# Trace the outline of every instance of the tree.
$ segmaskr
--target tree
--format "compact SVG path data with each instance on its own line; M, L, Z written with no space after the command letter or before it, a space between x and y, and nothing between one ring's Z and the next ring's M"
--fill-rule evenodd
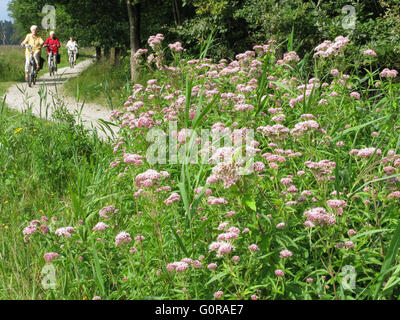
M10 15L14 20L17 27L20 31L24 33L29 32L31 25L41 26L41 22L44 15L42 13L42 9L46 4L47 0L38 0L34 1L28 0L11 0L8 6L8 10L10 11Z
M18 44L22 41L23 36L11 21L0 21L0 42L4 45L14 44Z
M136 0L126 0L127 9L128 13L129 21L130 48L131 52L130 63L131 77L131 81L136 81L138 76L137 69L136 60L134 56L136 52L140 47L140 2Z
M0 30L0 37L3 45L6 45L7 42L6 41L7 34L6 31L5 21L1 21L3 22L0 22L1 29Z

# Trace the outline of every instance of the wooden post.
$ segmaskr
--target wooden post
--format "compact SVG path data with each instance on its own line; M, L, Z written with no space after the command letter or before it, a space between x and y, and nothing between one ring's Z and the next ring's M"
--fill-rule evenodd
M101 57L101 47L97 46L95 47L96 51L96 60L99 61Z
M116 63L116 48L114 47L112 47L110 51L110 63L111 65L115 65Z

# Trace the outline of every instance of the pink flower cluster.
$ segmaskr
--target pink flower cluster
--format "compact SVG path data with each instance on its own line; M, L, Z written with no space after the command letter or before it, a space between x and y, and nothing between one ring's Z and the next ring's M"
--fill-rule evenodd
M268 125L264 127L261 126L256 129L272 139L280 140L281 141L287 138L288 138L290 130L288 128L281 124L277 124L272 126Z
M306 220L308 226L319 225L323 226L326 225L333 225L336 221L335 217L327 212L324 208L320 207L319 207L308 210L304 212L304 214L307 218L307 222Z
M230 227L223 233L219 235L218 234L217 241L227 241L232 240L238 238L238 237L240 233L240 229L236 227ZM227 223L223 223L225 224L221 224L218 228L218 230L222 230L224 228ZM225 225L224 226L222 229L221 226L221 225Z
M400 191L395 191L391 192L388 196L388 200L389 199L395 198L400 199Z
M284 271L280 270L282 269L278 269L274 271L275 275L279 277L284 277L285 274Z
M217 257L221 257L229 253L236 248L230 243L225 241L217 241L210 244L209 249L211 251L217 251Z
M398 73L398 71L394 69L392 70L388 69L390 68L385 68L380 74L381 77L393 78L397 77Z
M348 248L352 248L354 247L354 243L351 241L345 241L347 242L342 243L344 242L340 242L334 246L336 247L334 248L344 248L342 247Z
M163 202L167 205L172 204L172 203L180 201L180 195L177 193L175 192L173 193Z
M336 211L338 215L342 215L343 213L343 208L347 206L347 205L346 201L342 200L332 199L326 201L328 206L331 208L337 209Z
M203 267L202 263L198 260L193 260L189 258L184 258L179 261L167 264L166 269L169 271L173 271L182 272L187 270L190 265L194 268L201 268Z
M291 63L289 62L294 61L297 62L301 60L295 51L291 51L286 53L285 53L283 58L282 60L278 60L277 63L278 64Z
M350 155L354 155L362 158L366 158L371 156L375 153L377 155L381 155L382 153L380 149L378 149L371 147L372 148L356 149L352 149L349 153Z
M108 227L110 226L102 222L98 222L92 229L94 231L102 231L106 229L106 228L110 228Z
M308 120L310 121L306 121L298 123L295 126L291 131L291 134L294 136L300 136L304 134L306 132L312 130L316 130L319 128L319 124L314 120Z
M195 189L195 193L198 194L199 194L203 191L204 187L199 187ZM204 193L206 195L210 195L212 194L212 190L208 188L207 187Z
M129 233L125 232L120 232L115 238L115 245L118 246L122 243L130 242L132 240Z
M229 188L237 182L239 178L238 171L238 167L235 163L229 162L219 162L212 170L212 175L207 179L207 183L215 183L219 181L223 182L224 186L224 188Z
M160 34L153 35L149 37L148 42L148 43L153 50L157 50L159 46L160 45L162 40L164 40L164 36L163 35L159 33Z
M29 226L24 228L23 231L22 231L25 236L34 234L37 230L37 225L41 223L40 222L39 220L32 220L29 225Z
M119 209L115 209L115 207L111 205L109 206L103 207L103 208L99 210L99 215L104 218L107 219L109 218L108 213L113 213L115 214L119 212Z
M126 153L124 155L124 163L131 163L139 166L143 164L143 163L142 159L145 157L136 154L132 154Z
M307 161L303 163L308 167L308 168L316 172L318 176L318 180L321 181L326 179L326 176L329 176L335 168L336 164L335 162L331 161L325 159L318 162Z
M162 177L166 178L170 176L168 173L164 171L158 172L157 171L152 169L148 169L148 170L136 176L135 181L137 187L150 187L159 182Z
M138 62L140 56L141 56L147 53L149 51L146 49L139 49L135 52L134 57L134 59Z
M75 232L75 229L72 227L61 227L63 228L58 228L55 232L56 235L60 237L63 236L68 237L66 238L71 238L71 233Z
M45 253L43 257L47 262L48 263L49 263L53 260L60 257L61 256L57 253L53 252L47 252L49 253Z
M189 264L185 262L179 261L177 262L175 262L167 264L166 269L169 271L173 271L182 272L187 270L189 266Z
M252 244L248 246L248 249L251 251L256 252L254 251L259 251L259 247L255 244Z
M367 56L375 56L373 57L377 56L376 52L375 51L371 49L368 49L364 51L363 54Z
M173 51L177 52L184 51L184 47L183 49L181 42L174 42L176 43L169 44L168 47Z
M228 203L228 201L223 198L218 198L211 196L207 199L207 203L211 205L217 205L221 204L224 205Z
M340 36L336 38L335 38L334 42L327 40L326 40L315 48L314 51L316 51L314 54L314 58L319 56L324 57L328 57L332 55L337 56L340 52L350 41L347 37Z
M286 249L284 251L283 249L280 253L280 257L281 259L286 258L288 258L292 256L293 254L292 252Z
M30 236L35 233L38 229L38 225L43 235L44 235L48 233L49 227L45 224L44 223L48 222L48 218L46 216L42 216L41 219L41 221L35 219L30 221L29 226L25 227L22 232L24 236L24 242L27 243Z

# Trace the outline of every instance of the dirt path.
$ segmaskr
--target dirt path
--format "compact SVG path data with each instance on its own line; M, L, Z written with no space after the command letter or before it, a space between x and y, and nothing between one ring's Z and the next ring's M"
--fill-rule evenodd
M59 69L56 76L52 77L47 73L39 78L34 86L31 88L25 83L18 83L10 87L6 94L6 103L8 107L22 112L31 109L33 114L39 117L51 120L51 115L56 108L54 101L61 99L63 106L72 114L76 117L82 106L82 102L77 103L75 99L70 97L66 97L62 92L62 86L64 82L73 77L77 76L91 64L93 63L94 59L89 59L79 63L72 69L69 67ZM84 103L80 118L86 128L96 128L98 133L102 138L111 137L112 135L106 128L107 135L100 129L99 119L110 121L111 110L107 109L102 106L88 103ZM112 126L113 131L117 134L118 127Z

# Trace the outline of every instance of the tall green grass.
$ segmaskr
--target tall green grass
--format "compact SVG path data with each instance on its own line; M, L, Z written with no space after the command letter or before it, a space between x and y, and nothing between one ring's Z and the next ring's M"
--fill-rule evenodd
M91 135L80 126L76 126L73 122L60 119L56 122L50 122L36 118L28 112L22 114L9 110L0 102L0 249L0 258L2 262L0 266L0 299L45 299L48 294L41 289L41 282L37 280L42 269L37 265L43 265L43 253L40 248L23 242L22 227L27 219L39 219L44 215L50 219L55 216L64 221L72 219L78 212L82 212L81 218L84 219L87 212L87 195L94 191L93 186L101 187L105 177L102 173L108 165L107 160L111 154L106 145L95 135ZM74 290L68 288L74 279L64 278L62 291L69 292ZM72 210L80 205L84 211ZM85 294L77 294L83 299ZM73 297L67 293L64 297ZM67 268L74 268L73 264Z
M102 58L102 60L88 67L79 77L71 79L65 84L64 88L66 93L77 98L81 101L91 102L99 104L112 109L123 103L127 97L131 92L129 63L124 60L116 65L111 65L108 60Z

